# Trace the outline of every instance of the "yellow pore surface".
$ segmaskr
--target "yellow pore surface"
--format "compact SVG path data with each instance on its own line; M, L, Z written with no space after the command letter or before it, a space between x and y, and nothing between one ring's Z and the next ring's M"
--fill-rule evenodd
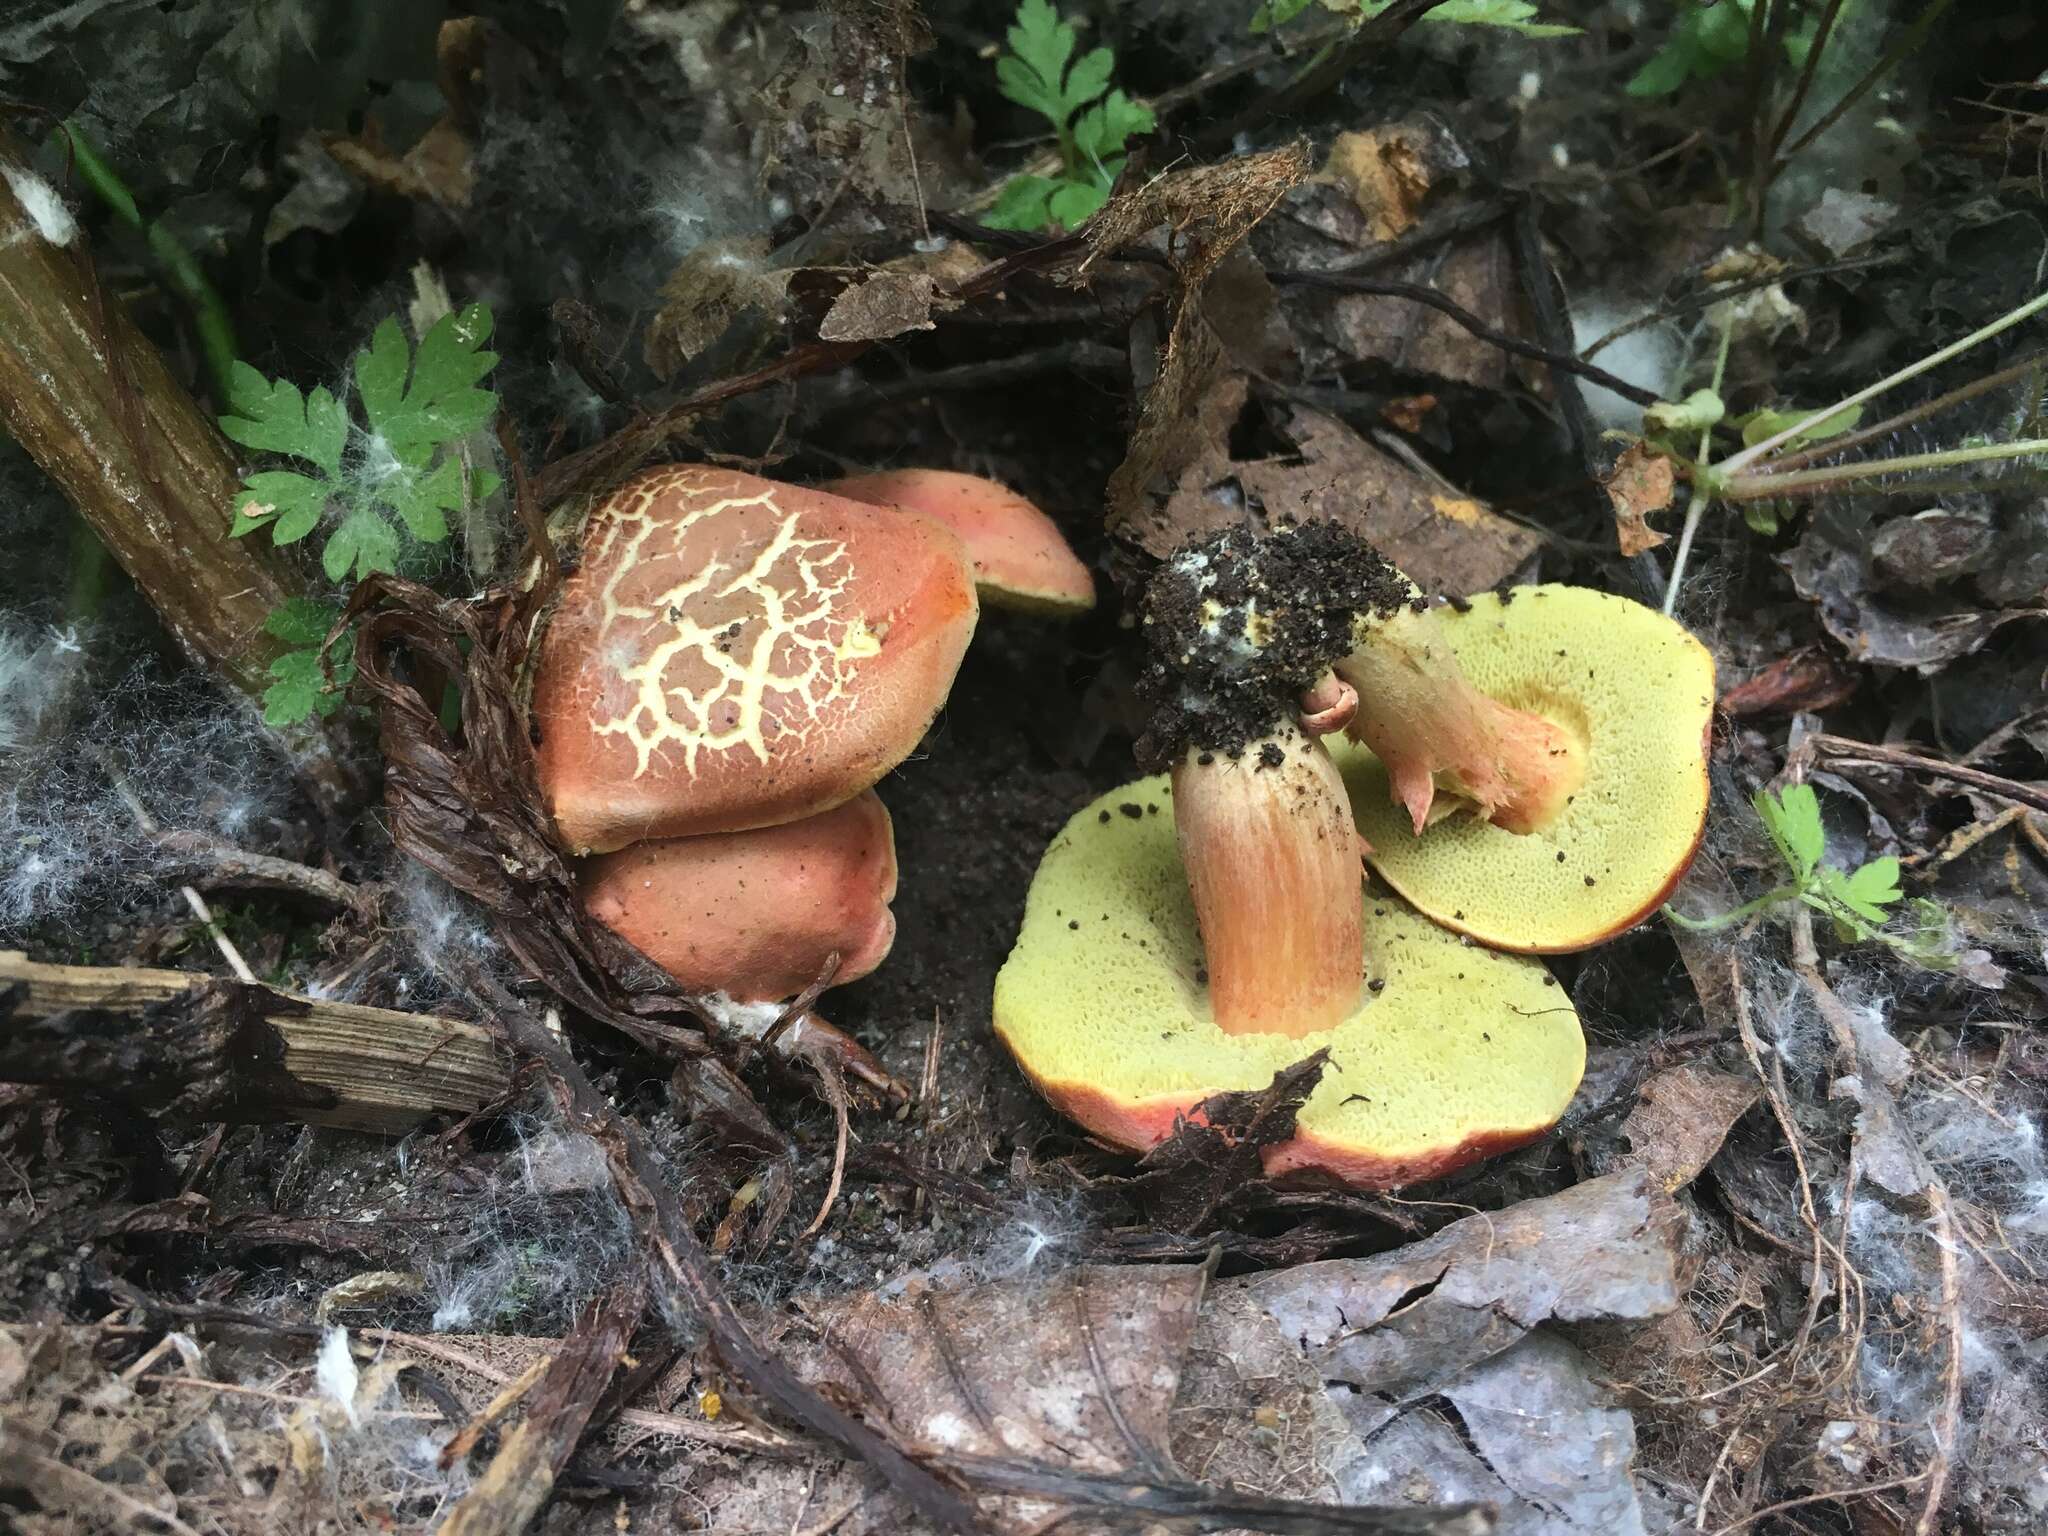
M1436 921L1497 948L1543 953L1583 949L1635 924L1662 902L1697 848L1708 804L1707 737L1716 693L1712 654L1678 623L1634 601L1588 588L1544 585L1475 597L1468 612L1442 611L1442 630L1474 686L1501 702L1545 716L1576 737L1584 752L1586 779L1558 819L1541 830L1519 835L1457 813L1416 834L1391 799L1386 772L1365 748L1331 737L1329 744L1345 778L1358 827L1372 847L1370 862L1387 883Z
M1555 1122L1569 1102L1583 1070L1584 1042L1572 1003L1539 962L1473 947L1432 925L1389 896L1364 894L1366 953L1357 1011L1338 1027L1299 1038L1224 1033L1211 1018L1196 920L1175 840L1169 779L1162 774L1109 793L1074 817L1051 846L1034 878L1018 943L996 979L994 1018L998 1033L1042 1091L1101 1135L1140 1147L1170 1132L1173 1113L1219 1091L1264 1089L1277 1071L1327 1045L1331 1063L1298 1120L1298 1132L1340 1154L1422 1167L1459 1146L1530 1136Z

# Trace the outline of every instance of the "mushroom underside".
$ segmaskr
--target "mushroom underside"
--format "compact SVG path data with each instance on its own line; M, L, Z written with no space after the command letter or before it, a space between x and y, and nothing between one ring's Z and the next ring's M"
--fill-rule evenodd
M1713 657L1685 628L1638 603L1589 589L1546 585L1475 597L1465 610L1442 613L1442 629L1468 679L1486 695L1554 722L1583 749L1584 778L1554 821L1531 832L1514 832L1461 813L1444 817L1416 835L1381 763L1363 746L1330 739L1373 870L1431 920L1497 949L1554 954L1588 948L1641 921L1666 898L1696 852L1708 805L1707 751L1715 689Z
M1046 1098L1098 1136L1134 1150L1154 1145L1204 1099L1221 1092L1264 1089L1279 1070L1326 1046L1330 1064L1298 1117L1296 1138L1267 1152L1268 1171L1317 1168L1357 1187L1384 1188L1431 1177L1541 1135L1566 1108L1583 1070L1584 1042L1572 1003L1539 962L1467 946L1388 896L1363 895L1367 953L1356 1012L1336 1027L1295 1039L1272 1033L1225 1034L1210 1014L1196 915L1174 837L1170 785L1160 775L1111 792L1075 816L1046 854L1031 888L1020 939L997 979L993 1017L999 1035Z

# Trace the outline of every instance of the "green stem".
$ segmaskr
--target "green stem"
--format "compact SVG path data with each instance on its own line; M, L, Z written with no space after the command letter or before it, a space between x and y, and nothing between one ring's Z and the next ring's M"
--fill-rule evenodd
M72 163L81 182L105 204L117 219L146 244L166 283L188 309L219 401L230 399L232 367L239 355L227 307L196 261L163 222L146 220L126 185L74 122L67 121L59 127L70 145Z
M2018 324L2048 307L2048 290L1960 340L1930 354L1842 400L1808 413L1776 434L1731 457L1723 466L1724 475L1735 476L1816 424L1829 419L1935 367Z
M1691 493L1662 607L1663 614L1668 617L1673 615L1684 572L1697 531L1712 497L1715 478L1708 473L1714 422L1702 428ZM1726 313L1712 379L1712 388L1717 397L1721 389L1731 345L1736 309L1731 303Z
M1776 474L1767 471L1747 476L1722 476L1717 483L1719 496L1728 501L1754 500L1904 472L2027 457L2048 454L2048 438L2006 443L1998 443Z
M1661 909L1664 916L1681 927L1694 932L1713 932L1728 928L1767 908L1792 900L1801 894L1797 885L1785 885L1774 889L1750 901L1728 911L1709 918L1697 919L1686 917L1667 904Z

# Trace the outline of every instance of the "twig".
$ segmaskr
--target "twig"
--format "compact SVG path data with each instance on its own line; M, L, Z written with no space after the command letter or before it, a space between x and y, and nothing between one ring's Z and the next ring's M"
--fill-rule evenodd
M1952 4L1952 0L1931 0L1928 5L1901 36L1896 44L1810 128L1775 158L1770 170L1773 179L1790 160L1827 131L1870 90L1902 62L1917 53L1935 23Z
M1798 469L1875 441L1918 421L1928 419L1966 401L2019 380L2048 363L2048 352L2037 351L2004 368L1866 427L1822 441L1799 452L1772 458L1768 471L1772 474Z
M809 1226L799 1236L798 1241L806 1241L820 1233L829 1218L842 1186L850 1131L850 1105L843 1077L837 1067L827 1060L816 1059L813 1064L834 1113L835 1123L835 1150L828 1187L819 1210Z
M1924 1480L1926 1473L1915 1473L1898 1478L1858 1487L1820 1492L1779 1501L1717 1528L1710 1536L1730 1536L1765 1518L1796 1508L1831 1501L1838 1502L1914 1486Z
M1795 268L1720 285L1648 311L1607 332L1579 351L1579 357L1588 361L1617 340L1656 323L1678 317L1754 291L1813 277L1829 276L1866 268L1899 264L1907 258L1902 253L1890 251Z
M853 414L958 391L997 388L1047 374L1120 371L1129 368L1126 355L1114 347L1093 340L1074 340L1008 357L964 363L881 382L859 384L843 399L824 406L817 415L818 422L828 423Z
M1957 341L1928 354L1859 391L1804 415L1777 433L1731 457L1721 465L1724 475L1735 476L1817 425L1930 370L2048 308L2047 290Z
M203 898L193 886L188 884L180 886L180 891L189 908L207 932L238 979L245 983L256 984L258 979L237 947L220 927ZM142 833L153 841L161 836L160 830L117 767L108 758L102 757L101 763L118 795L127 807Z
M1768 142L1768 154L1775 159L1804 105L1818 71L1820 61L1845 0L1828 0L1827 6L1818 23L1793 92Z
M1955 1446L1960 1417L1964 1339L1955 1235L1948 1192L1940 1180L1931 1180L1925 1189L1935 1229L1934 1239L1939 1253L1940 1297L1948 1338L1944 1367L1941 1418L1934 1428L1934 1456L1926 1471L1927 1489L1915 1536L1934 1536Z
M2048 813L2048 788L2013 780L1979 769L1926 756L1894 747L1866 743L1818 732L1804 739L1802 749L1813 757L1836 764L1894 767L1963 784L1985 795Z
M1692 546L1705 512L1713 497L1703 475L1696 478L1692 488L1669 578L1665 589L1662 611L1667 617L1673 614ZM1721 387L1731 346L1735 317L1731 308L1723 326L1711 386L1717 395ZM1702 428L1696 461L1702 470L1706 467L1711 450L1713 423Z
M248 851L203 831L159 831L151 837L154 849L192 877L194 884L286 892L345 909L367 920L375 917L383 893L380 887L355 885L330 872L289 859Z
M1266 274L1276 284L1317 288L1335 292L1398 298L1439 310L1476 337L1502 350L1581 377L1645 408L1658 402L1660 396L1571 354L1536 345L1500 331L1434 289L1412 283L1356 277L1347 273L1278 269Z

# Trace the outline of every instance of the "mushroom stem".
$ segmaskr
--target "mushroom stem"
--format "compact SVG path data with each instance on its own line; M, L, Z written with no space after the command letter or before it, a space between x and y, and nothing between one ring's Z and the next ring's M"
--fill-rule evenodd
M1226 1034L1269 1033L1298 1037L1333 1027L1357 1010L1364 967L1360 847L1340 773L1323 745L1289 723L1253 742L1236 759L1191 748L1172 773L1176 832L1202 939L1215 1021Z
M1517 834L1539 830L1557 816L1585 777L1584 751L1571 734L1544 716L1502 704L1473 686L1444 635L1434 610L1408 610L1364 627L1353 651L1334 665L1337 674L1356 688L1361 702L1348 731L1386 764L1395 801L1408 811L1415 833L1458 808L1434 805L1438 791L1466 803L1476 816Z

